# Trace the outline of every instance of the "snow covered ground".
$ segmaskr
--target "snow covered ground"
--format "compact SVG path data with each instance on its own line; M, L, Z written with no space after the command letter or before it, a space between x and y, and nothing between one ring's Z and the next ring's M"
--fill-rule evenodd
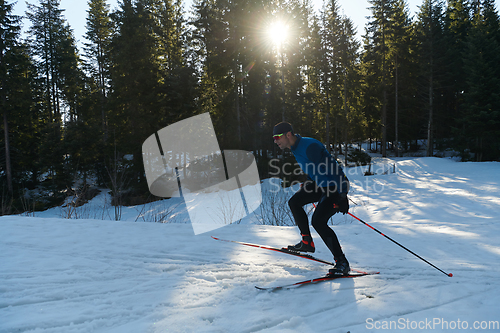
M168 201L166 210L180 223L143 223L151 207L126 208L122 212L123 221L113 221L112 213L104 213L97 198L86 206L87 219L61 219L61 208L39 213L35 217L5 216L0 219L0 333L23 332L309 332L453 332L461 330L500 332L500 267L500 163L458 163L445 159L429 158L401 159L383 160L388 166L396 162L396 173L363 177L359 169L347 170L353 185L351 212L447 272L455 274L451 279L348 216L338 215L333 218L333 227L353 268L381 271L379 275L333 281L273 292L259 291L254 286L274 286L321 276L329 268L321 264L275 252L212 240L210 236L280 247L298 242L299 236L296 227L261 226L255 215L244 221L195 236L180 202ZM330 261L332 256L316 236L317 256Z

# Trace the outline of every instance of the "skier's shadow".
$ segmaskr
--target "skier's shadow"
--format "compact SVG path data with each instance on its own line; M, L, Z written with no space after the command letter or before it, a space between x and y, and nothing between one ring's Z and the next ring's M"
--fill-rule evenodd
M336 299L336 306L340 307L351 304L355 304L357 302L355 292L356 289L355 278L341 278L330 281L325 281L320 283L327 287L323 290L327 291Z

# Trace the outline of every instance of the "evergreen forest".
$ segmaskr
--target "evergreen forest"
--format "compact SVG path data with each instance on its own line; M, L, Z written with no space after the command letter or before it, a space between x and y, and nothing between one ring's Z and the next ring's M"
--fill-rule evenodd
M87 0L85 41L82 47L78 46L59 0L40 0L28 6L25 16L29 23L25 35L21 31L21 17L13 14L14 1L0 0L0 113L2 118L0 144L0 215L45 208L60 204L71 191L88 188L90 183L112 189L117 204L132 204L154 199L149 195L142 161L142 142L160 129L191 116L210 112L221 149L241 149L253 152L263 177L270 158L279 153L272 139L272 126L283 120L292 123L296 133L320 139L336 156L343 153L349 144L368 141L372 150L384 155L398 156L425 147L425 156L435 156L437 151L454 150L465 161L500 161L500 21L494 0L423 0L416 15L411 15L405 0L367 0L371 14L365 27L355 27L351 19L342 14L341 1L325 0L321 11L314 10L309 0L194 0L190 8L185 9L182 0L120 0L117 9L112 11L105 0ZM359 41L357 29L363 29Z

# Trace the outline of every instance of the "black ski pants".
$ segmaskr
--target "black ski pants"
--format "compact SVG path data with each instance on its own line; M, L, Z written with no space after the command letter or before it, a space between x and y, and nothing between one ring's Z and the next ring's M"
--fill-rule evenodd
M335 191L331 191L327 188L317 187L315 182L309 181L304 183L302 187L292 196L288 203L297 225L302 235L311 235L307 215L303 207L304 205L317 202L316 208L313 214L311 224L320 236L332 253L335 260L337 260L345 258L336 234L328 225L328 221L333 215L340 211L333 206L340 201L340 195Z

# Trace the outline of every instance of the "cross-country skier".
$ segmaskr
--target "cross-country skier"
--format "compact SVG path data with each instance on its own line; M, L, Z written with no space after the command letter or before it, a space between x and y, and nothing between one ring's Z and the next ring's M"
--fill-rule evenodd
M303 239L297 244L288 246L288 250L315 253L315 247L310 231L307 215L303 208L304 205L317 202L316 208L313 214L311 224L333 254L335 262L335 267L329 270L329 274L340 274L347 275L350 270L349 264L342 250L336 234L327 224L331 216L339 212L346 214L349 208L347 193L349 189L349 182L340 166L321 142L313 138L303 137L294 133L292 126L286 122L282 122L274 126L273 133L274 142L282 149L290 148L303 172L308 175L308 179L292 197L288 203Z

